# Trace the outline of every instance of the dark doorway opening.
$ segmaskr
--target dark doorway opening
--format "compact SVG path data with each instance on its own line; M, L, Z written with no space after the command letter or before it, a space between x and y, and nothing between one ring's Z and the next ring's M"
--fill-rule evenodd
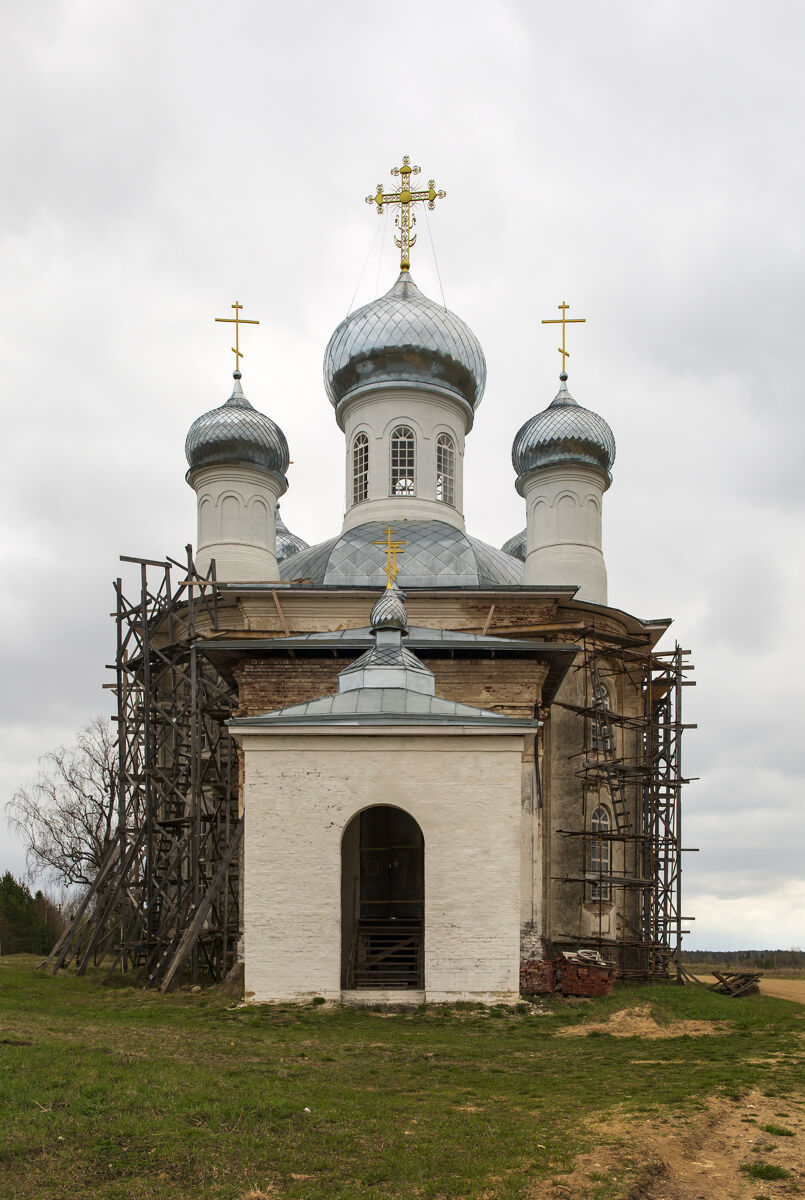
M418 989L424 988L424 838L418 823L406 811L390 806L374 806L355 816L346 828L342 842L342 984L343 988Z

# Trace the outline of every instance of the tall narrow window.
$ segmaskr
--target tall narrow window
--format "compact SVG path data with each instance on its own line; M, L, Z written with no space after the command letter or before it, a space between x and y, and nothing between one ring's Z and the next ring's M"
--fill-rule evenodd
M614 755L615 749L611 719L608 715L610 708L610 702L607 690L603 683L598 683L594 690L592 726L591 733L591 749L606 755Z
M353 444L353 503L358 503L367 499L368 493L368 471L369 449L368 436L363 433L358 433L355 438Z
M437 437L436 466L436 499L451 506L455 505L455 450L453 440L449 435L442 433Z
M397 496L413 496L415 492L415 436L413 430L406 426L399 426L394 429L391 435L391 494Z
M599 876L598 880L591 883L590 899L607 901L611 900L611 883L609 879L612 868L612 842L597 835L610 833L610 817L606 808L599 806L593 811L590 829L592 836L590 844L590 874Z

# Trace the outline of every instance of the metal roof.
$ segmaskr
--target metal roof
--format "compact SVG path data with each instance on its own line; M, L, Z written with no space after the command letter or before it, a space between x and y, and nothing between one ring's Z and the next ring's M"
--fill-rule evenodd
M406 645L412 649L435 649L441 647L452 650L461 648L519 654L547 653L574 654L579 648L573 643L514 638L506 638L410 625ZM303 649L341 649L349 651L371 641L371 628L362 627L275 637L203 638L199 644L205 649L254 649L283 651Z
M525 563L527 544L527 528L509 538L502 547L503 552Z
M232 719L228 724L235 729L250 727L257 728L281 726L334 724L339 725L471 725L513 730L538 727L540 722L535 719L505 717L501 714L403 688L362 688L343 692L254 717Z
M276 555L278 563L302 551L311 548L308 543L288 529L281 517L278 503L276 515Z
M402 519L394 522L395 531L404 543L404 552L400 557L397 581L402 588L467 586L477 588L518 585L522 584L523 562L466 534L441 520L411 521ZM305 579L316 585L367 586L386 587L385 553L382 544L388 522L373 521L365 523L345 531L340 535L293 556L279 565L282 580Z

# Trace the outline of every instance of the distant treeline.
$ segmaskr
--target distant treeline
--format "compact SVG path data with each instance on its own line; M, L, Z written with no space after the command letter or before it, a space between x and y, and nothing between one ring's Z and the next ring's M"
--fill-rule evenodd
M683 962L698 966L731 964L737 969L747 968L760 970L779 969L805 969L805 951L795 948L790 949L723 951L683 951Z
M33 895L25 883L17 881L8 870L0 879L0 954L29 953L47 955L64 927L64 920L58 906L40 891Z

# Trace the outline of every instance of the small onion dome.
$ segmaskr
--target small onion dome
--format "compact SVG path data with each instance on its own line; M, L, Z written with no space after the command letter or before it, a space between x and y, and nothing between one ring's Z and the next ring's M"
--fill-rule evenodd
M526 557L526 551L527 529L523 529L505 542L502 548L504 552L524 562Z
M407 614L404 602L405 594L393 582L391 587L384 591L373 607L370 618L371 627L374 632L383 629L395 629L407 633Z
M559 392L549 406L526 422L518 432L513 442L512 461L518 476L517 486L519 492L522 478L537 468L563 463L576 463L598 467L610 479L610 471L616 452L614 437L608 423L597 414L579 405L566 389L567 376L562 373Z
M327 393L337 413L343 401L356 390L373 385L401 382L425 384L447 391L460 398L474 411L482 399L486 378L486 363L480 343L466 324L458 317L422 294L408 272L402 272L389 292L347 316L330 338L324 357L324 380Z
M276 553L277 563L281 562L302 551L311 548L304 540L288 530L280 515L278 504L276 518Z
M270 418L254 409L241 390L241 373L237 370L234 374L235 384L231 395L225 404L202 415L192 423L184 447L190 470L219 463L247 463L284 476L289 464L289 451L284 433Z

